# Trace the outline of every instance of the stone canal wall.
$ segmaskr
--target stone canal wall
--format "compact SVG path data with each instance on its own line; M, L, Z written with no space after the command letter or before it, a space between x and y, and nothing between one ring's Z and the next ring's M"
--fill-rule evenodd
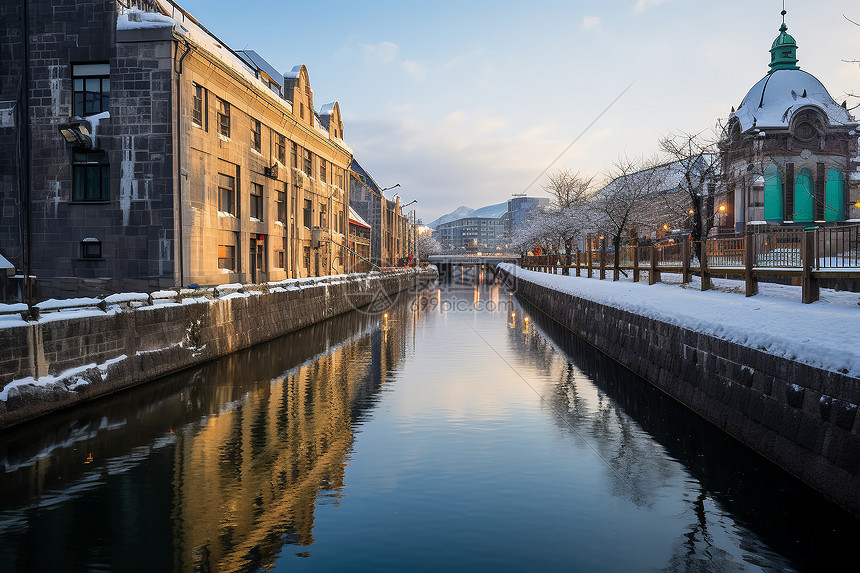
M501 275L518 294L558 322L661 390L853 513L860 515L860 417L856 414L860 401L860 379L813 367L648 317L621 310L537 284L500 270Z
M108 394L263 342L358 308L381 313L398 294L437 277L436 270L426 270L354 275L283 282L282 286L266 286L262 290L187 298L179 302L146 305L133 308L116 305L101 311L94 309L42 315L38 320L0 328L0 428L7 427L74 404Z

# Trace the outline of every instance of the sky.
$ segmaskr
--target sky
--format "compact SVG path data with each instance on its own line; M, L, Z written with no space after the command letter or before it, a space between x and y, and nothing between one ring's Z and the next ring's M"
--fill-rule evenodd
M376 0L292 2L276 1L176 0L232 49L254 49L282 73L301 63L307 65L316 108L337 100L343 113L345 138L356 158L381 186L402 185L397 191L405 202L416 200L417 217L428 222L462 205L475 208L508 200L514 193L547 196L542 187L550 174L563 168L604 179L613 162L623 155L636 159L658 153L658 139L670 133L710 131L768 70L769 50L781 23L782 0L723 0L711 3L689 0L516 1L452 0L413 2ZM860 5L854 0L786 1L788 32L797 39L799 66L820 79L839 103L860 104L845 94L860 93L860 65L842 60L860 60L860 29L845 18L860 22ZM552 162L575 141L556 163Z

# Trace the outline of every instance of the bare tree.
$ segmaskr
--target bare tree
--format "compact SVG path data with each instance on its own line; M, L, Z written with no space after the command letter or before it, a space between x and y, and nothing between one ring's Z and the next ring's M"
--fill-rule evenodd
M594 176L588 177L579 171L573 173L565 168L551 175L548 183L543 189L553 197L548 213L547 222L551 231L558 239L558 251L564 250L567 257L566 267L571 264L570 255L571 244L583 231L588 226L590 219L587 201L594 191Z
M710 227L712 215L706 207L706 198L711 191L710 187L716 183L720 168L720 163L717 151L717 142L715 137L681 132L676 134L669 134L659 140L659 146L671 162L675 163L680 180L679 185L685 196L685 201L666 201L667 208L677 217L691 218L691 238L700 262L704 257L703 237L705 238Z
M647 202L663 190L667 176L667 166L661 164L655 159L637 161L622 157L614 163L608 174L610 183L594 195L591 201L596 217L596 228L611 238L614 249L613 280L618 280L620 273L620 253L622 240L630 231L639 227L654 228L658 223L653 219L652 210L645 208Z
M431 234L428 231L427 233L419 234L417 238L417 244L418 252L421 257L426 259L427 256L443 253L443 247L437 239L433 238Z

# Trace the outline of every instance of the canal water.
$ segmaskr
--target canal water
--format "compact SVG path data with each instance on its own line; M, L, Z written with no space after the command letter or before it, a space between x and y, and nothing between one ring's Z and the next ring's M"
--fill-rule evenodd
M833 570L855 562L860 523L595 351L499 286L454 283L400 297L385 315L353 313L211 363L0 435L0 571L19 571L716 571Z

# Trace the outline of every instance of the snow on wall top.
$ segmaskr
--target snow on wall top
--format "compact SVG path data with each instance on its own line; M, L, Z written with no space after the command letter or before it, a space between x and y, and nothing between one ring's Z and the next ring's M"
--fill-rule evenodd
M801 70L777 70L763 78L750 89L738 110L730 115L740 121L742 133L754 127L763 128L771 127L787 128L794 112L805 107L815 107L823 112L831 126L857 125L849 112L834 101L823 84L811 74Z

